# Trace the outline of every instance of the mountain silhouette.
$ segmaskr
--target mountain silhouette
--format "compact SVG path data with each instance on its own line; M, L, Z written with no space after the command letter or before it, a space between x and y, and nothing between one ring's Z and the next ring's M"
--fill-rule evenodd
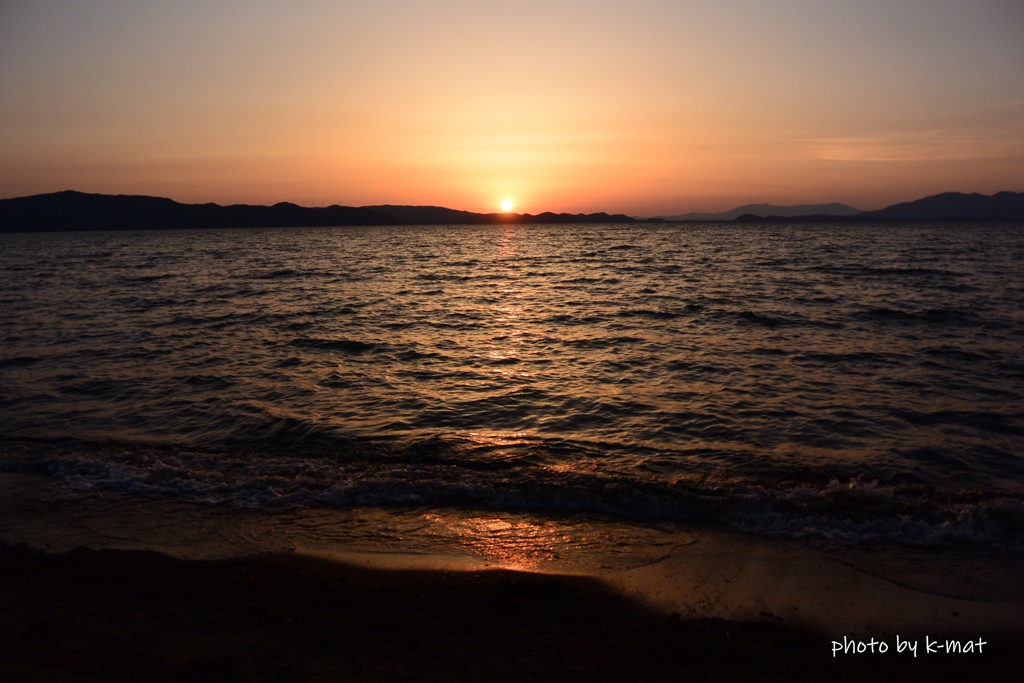
M66 231L151 229L184 229L335 226L413 224L564 223L627 223L639 220L620 214L597 213L593 214L542 213L538 215L503 213L482 214L433 206L412 206L386 205L366 207L333 206L309 208L285 202L267 206L251 205L183 204L170 199L150 196L88 194L75 191L63 192L0 200L0 232L33 231Z
M751 204L739 206L729 211L713 213L692 212L680 215L663 217L665 220L678 221L731 221L743 215L752 215L762 217L772 216L789 217L806 215L845 216L860 214L860 210L841 203L829 203L827 204L809 204L782 206L769 204Z
M620 214L597 213L579 214L543 212L539 214L477 213L434 206L384 205L361 207L332 206L311 208L284 202L269 206L251 205L183 204L167 198L133 195L109 195L65 191L54 193L0 200L0 232L150 229L185 229L423 224L446 225L478 224L609 223L662 222L663 218L639 219ZM949 192L895 205L877 211L859 212L843 204L805 205L785 207L763 204L748 205L720 214L688 214L684 216L725 216L741 210L746 212L731 219L737 221L803 222L896 221L1024 221L1024 193L1002 192L990 196ZM727 220L723 218L675 218L675 220ZM837 213L820 213L823 209ZM808 215L803 211L820 211Z
M389 213L405 224L444 224L448 225L468 224L514 223L521 224L558 223L631 223L641 220L621 214L608 214L603 212L587 214L578 214L545 212L540 214L492 213L477 213L434 206L378 205L362 207L370 210Z
M395 216L398 221L404 224L471 224L485 222L497 222L494 220L481 220L481 216L495 216L499 214L480 214L467 211L457 210L434 206L383 205L361 207L368 210L385 213Z
M399 222L394 216L359 208L338 206L306 208L289 203L279 203L272 206L197 204L184 204L165 198L145 196L89 194L73 191L0 200L0 231L72 231L95 230L276 227L368 225L385 225Z
M737 217L733 222L754 222L763 221L780 223L803 222L876 222L955 221L978 222L997 222L1024 221L1024 193L1000 192L991 196L948 192L890 206L879 210L862 212L851 216L808 215L787 217L774 215L766 216L747 214Z
M908 202L896 204L877 211L864 212L858 217L907 220L962 220L985 221L1011 221L1024 220L1024 193L1002 192L989 196L975 193L969 194L948 192Z

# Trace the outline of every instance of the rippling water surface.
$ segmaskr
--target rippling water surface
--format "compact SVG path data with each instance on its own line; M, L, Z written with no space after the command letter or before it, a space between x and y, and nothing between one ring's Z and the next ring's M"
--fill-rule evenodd
M1013 545L1024 533L1024 232L1021 226L822 226L457 226L0 235L0 433L4 433L0 464L7 469L45 469L74 487L173 496L195 501L261 506L446 505L553 513L588 511L640 519L706 519L749 530L813 537L959 539Z

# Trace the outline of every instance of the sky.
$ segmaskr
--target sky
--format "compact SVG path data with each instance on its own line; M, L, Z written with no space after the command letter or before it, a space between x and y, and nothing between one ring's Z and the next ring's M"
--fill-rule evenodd
M491 213L509 198L517 212L598 211L646 216L725 210L744 203L798 204L839 201L867 210L944 191L1024 191L1024 2L1017 0L526 0L513 1L309 0L0 0L0 198L63 190L164 196L185 202L327 205L426 204Z

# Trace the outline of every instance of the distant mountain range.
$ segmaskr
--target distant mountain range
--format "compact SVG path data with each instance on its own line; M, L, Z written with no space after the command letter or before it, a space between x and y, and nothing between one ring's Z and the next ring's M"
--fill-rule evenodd
M767 204L754 204L741 206L729 211L718 213L693 213L665 218L674 221L736 221L745 222L763 220L778 222L810 222L824 219L864 221L868 220L931 221L1024 221L1024 193L1001 192L991 196L948 192L890 206L876 211L861 211L840 203L812 205L779 206Z
M206 228L393 224L398 222L394 217L360 208L335 206L319 208L306 208L290 203L280 203L270 206L199 204L182 204L170 199L145 196L89 194L73 191L0 200L0 231L77 231L100 230Z
M662 217L667 221L730 221L744 215L789 217L808 215L845 216L860 214L861 210L839 203L824 204L780 206L768 204L750 204L737 207L729 211L713 213L703 213L695 212L679 215Z
M639 220L623 215L550 213L532 214L482 214L430 206L391 206L352 207L336 206L308 208L289 203L279 203L272 206L199 204L184 204L165 198L147 196L90 194L73 191L61 192L0 200L0 232L35 231L79 231L102 230L332 226L418 224L557 223L627 223Z
M1024 193L1002 192L989 196L977 194L945 193L864 213L843 204L780 206L765 204L748 205L717 214L692 214L652 219L639 219L619 214L595 213L589 214L545 213L537 214L493 213L483 214L432 206L381 205L362 207L335 206L311 208L284 202L271 206L199 204L183 204L170 199L145 196L89 194L73 191L0 200L0 232L43 231L332 226L418 224L458 224L619 223L723 220L784 222L835 221L1024 221Z
M914 201L896 204L877 211L866 212L858 216L876 218L922 220L978 220L1011 221L1024 220L1024 193L1000 192L991 196L950 192L928 197Z
M589 214L578 214L545 212L540 214L492 213L484 214L433 206L377 205L362 208L394 216L400 224L438 224L442 225L465 224L516 223L538 224L543 223L629 223L643 220L620 214L595 213Z
M879 210L861 212L844 216L832 214L795 214L787 216L771 213L758 214L750 212L732 219L739 222L761 221L784 222L811 222L825 219L834 221L962 221L999 222L1024 221L1024 193L1000 192L991 196L950 192L931 196L909 202L896 204Z

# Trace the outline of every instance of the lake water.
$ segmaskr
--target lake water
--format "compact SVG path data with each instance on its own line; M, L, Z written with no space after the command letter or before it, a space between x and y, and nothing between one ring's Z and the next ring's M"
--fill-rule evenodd
M278 511L347 509L500 511L539 519L586 515L633 521L698 521L744 531L842 544L881 539L917 544L956 542L1020 549L1024 531L1024 226L1000 225L520 225L10 234L0 236L0 470L45 472L70 491Z

